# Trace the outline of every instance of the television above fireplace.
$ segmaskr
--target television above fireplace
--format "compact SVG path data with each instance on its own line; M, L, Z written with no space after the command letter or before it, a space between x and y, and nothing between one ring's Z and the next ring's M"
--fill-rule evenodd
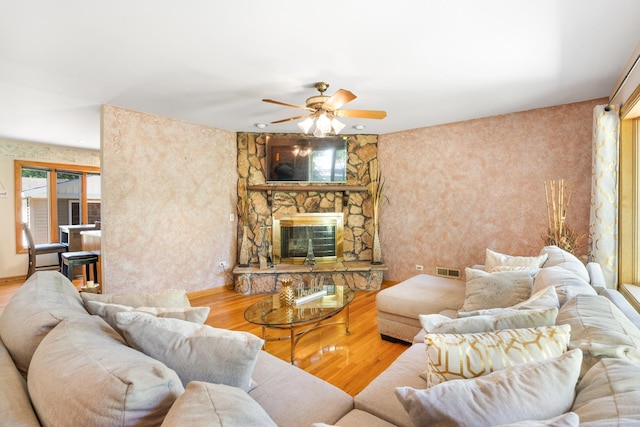
M291 135L274 135L266 137L266 154L267 182L274 182L288 181L293 182L346 182L347 148L346 137L328 137L320 138Z

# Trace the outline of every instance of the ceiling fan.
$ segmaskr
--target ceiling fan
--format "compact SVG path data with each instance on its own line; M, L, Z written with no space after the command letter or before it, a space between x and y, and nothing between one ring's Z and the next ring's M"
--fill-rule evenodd
M309 111L309 113L288 118L271 122L274 124L305 118L307 119L297 125L307 134L315 122L316 125L315 136L323 136L332 130L337 134L343 129L345 125L338 121L335 117L341 117L371 119L382 119L386 117L386 112L378 110L360 110L342 109L340 108L357 98L352 92L342 89L339 90L331 96L323 95L329 86L327 82L319 82L315 84L315 88L319 91L320 95L313 96L308 98L305 106L298 105L270 99L262 99L266 102Z

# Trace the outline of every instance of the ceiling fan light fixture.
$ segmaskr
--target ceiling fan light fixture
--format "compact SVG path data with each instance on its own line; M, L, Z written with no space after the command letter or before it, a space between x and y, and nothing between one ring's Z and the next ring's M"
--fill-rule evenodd
M318 116L318 117L316 121L316 128L319 129L324 134L331 132L331 120L326 116L327 115L323 113Z
M346 125L339 121L335 118L334 117L331 121L331 127L333 128L334 132L336 135L340 133L344 128Z
M320 128L316 126L316 128L313 133L314 136L320 138L326 137L325 136L325 135Z
M299 123L298 122L298 127L306 134L309 132L314 123L314 121L310 116L303 121Z

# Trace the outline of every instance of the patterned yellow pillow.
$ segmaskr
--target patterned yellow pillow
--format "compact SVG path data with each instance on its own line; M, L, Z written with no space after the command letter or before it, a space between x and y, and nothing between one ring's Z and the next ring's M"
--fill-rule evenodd
M477 377L512 366L523 363L543 360L561 355L566 351L569 341L571 328L566 325L556 325L543 327L502 330L494 332L461 334L426 334L424 339L426 346L428 362L428 368L422 375L426 380L429 387L453 379L465 379Z

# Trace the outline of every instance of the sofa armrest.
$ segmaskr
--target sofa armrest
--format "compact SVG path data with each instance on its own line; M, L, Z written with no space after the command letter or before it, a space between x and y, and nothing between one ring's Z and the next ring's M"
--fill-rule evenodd
M599 263L595 262L588 262L586 265L587 270L590 277L590 284L595 288L607 288L604 274L601 267Z

